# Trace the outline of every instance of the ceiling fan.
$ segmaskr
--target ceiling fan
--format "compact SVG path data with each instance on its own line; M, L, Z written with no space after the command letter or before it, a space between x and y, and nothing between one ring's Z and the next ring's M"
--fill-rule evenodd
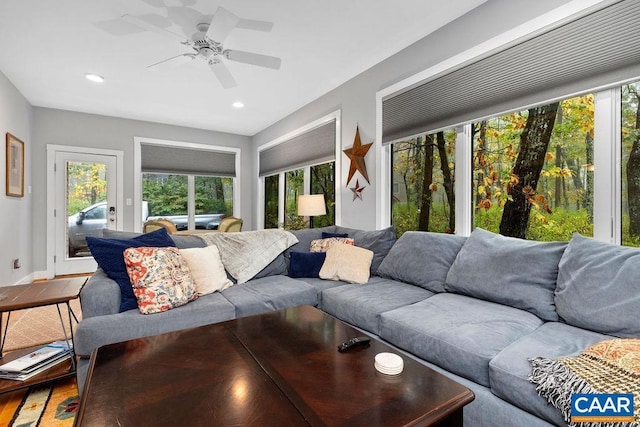
M237 82L223 61L228 60L274 69L280 69L281 59L276 57L249 52L223 48L223 43L234 28L239 28L269 32L272 28L274 23L263 21L242 19L222 7L218 8L209 23L204 22L196 25L196 32L189 38L185 39L185 36L162 27L158 25L153 15L134 16L127 14L123 15L121 19L140 28L177 39L184 45L190 47L194 52L184 53L149 65L147 69L154 69L161 68L167 65L177 65L184 62L188 62L198 58L205 61L225 89L237 86Z

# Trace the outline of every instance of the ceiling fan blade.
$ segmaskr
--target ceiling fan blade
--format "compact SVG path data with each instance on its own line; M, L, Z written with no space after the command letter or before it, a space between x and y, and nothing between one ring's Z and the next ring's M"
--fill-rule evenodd
M211 40L221 43L227 38L230 33L236 26L240 20L240 18L222 7L218 7L218 8L214 15L207 32L206 36Z
M268 32L272 30L273 26L273 22L254 20L244 19L240 19L235 27L239 28L258 31Z
M216 76L219 81L224 89L228 89L237 86L237 82L236 81L226 66L222 61L218 60L213 60L209 62L210 68Z
M156 33L166 37L170 37L173 39L178 39L181 41L185 41L186 37L182 35L169 30L163 27L171 25L170 21L161 16L152 14L136 16L126 14L120 17L121 19L142 29Z
M235 50L226 50L222 53L226 58L230 60L249 64L273 69L280 69L281 63L281 59L276 57L241 51Z
M192 54L186 53L169 58L150 65L146 67L147 69L158 70L173 68L188 62L190 62L194 59L196 55Z

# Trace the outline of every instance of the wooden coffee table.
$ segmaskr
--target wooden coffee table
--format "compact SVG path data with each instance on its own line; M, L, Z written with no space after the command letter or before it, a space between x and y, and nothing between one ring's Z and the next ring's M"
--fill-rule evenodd
M475 398L470 390L404 355L404 371L395 377L378 373L374 367L374 358L379 352L396 352L381 341L372 338L370 346L343 353L337 351L338 344L363 333L311 306L301 306L207 326L104 346L94 351L76 422L80 426L153 426L304 425L394 426L399 425L462 425L462 408Z

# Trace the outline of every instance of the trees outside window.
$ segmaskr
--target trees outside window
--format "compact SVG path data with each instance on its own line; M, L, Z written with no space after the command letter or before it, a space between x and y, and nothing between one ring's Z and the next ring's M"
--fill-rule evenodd
M621 94L622 103L621 108L621 123L622 157L621 161L622 211L622 244L630 246L640 246L640 107L640 83L636 82L622 87Z
M282 226L286 229L299 229L308 227L308 221L297 215L298 196L306 194L324 194L327 214L315 217L313 223L314 228L335 224L335 161L331 161L264 177L264 228L275 228ZM284 205L282 209L284 221L279 220L281 214L279 202L284 197ZM281 176L284 182L284 189L280 185Z
M278 212L279 190L279 175L272 175L264 178L265 186L264 198L265 206L265 213L264 228L278 228Z
M588 94L557 102L492 118L472 125L473 159L474 226L483 228L509 236L544 241L569 240L574 232L593 236L593 94Z
M299 195L304 194L304 169L300 169L296 170L285 172L285 211L284 228L299 228L295 225L300 221L300 217L297 214L297 200Z
M147 202L149 216L161 216L188 215L188 198L189 192L188 175L174 174L143 173L142 186L142 192L143 200ZM194 183L195 215L219 213L228 216L233 215L233 177L194 176Z
M452 129L433 134L423 135L406 141L394 143L392 147L392 167L391 188L393 189L391 205L392 209L392 223L395 227L399 236L409 230L416 230L455 233L455 195L454 191L455 175L455 148L456 132Z
M326 209L326 215L314 217L313 227L318 228L335 224L335 162L330 162L310 167L310 194L323 194L325 199Z

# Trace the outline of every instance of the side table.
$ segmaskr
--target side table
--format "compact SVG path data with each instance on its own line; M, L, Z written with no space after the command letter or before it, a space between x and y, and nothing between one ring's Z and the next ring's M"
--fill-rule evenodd
M0 363L6 363L27 354L40 346L16 350L4 355L3 350L8 329L11 312L20 310L52 305L56 305L65 341L69 339L65 329L65 323L60 306L66 306L69 325L70 337L73 344L73 319L77 324L78 320L70 305L70 301L78 298L81 290L88 278L84 277L73 277L69 278L48 280L31 284L0 287ZM75 354L72 350L72 356L70 360L59 364L25 381L5 380L0 379L0 393L6 392L57 379L74 375L76 367ZM5 311L7 315L3 326L2 318Z

